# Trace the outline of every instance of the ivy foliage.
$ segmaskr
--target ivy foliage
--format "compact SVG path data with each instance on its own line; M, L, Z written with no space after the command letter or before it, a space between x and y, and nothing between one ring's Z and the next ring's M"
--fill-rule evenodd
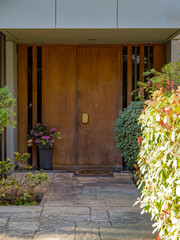
M138 142L137 138L142 135L141 128L141 124L138 123L138 119L141 113L145 106L144 101L132 101L129 106L119 113L119 117L116 122L114 126L114 132L116 136L115 138L116 144L116 150L121 152L121 156L125 157L124 158L125 164L128 169L132 172L133 172L134 168L134 164L136 163L139 152L139 149Z
M13 108L15 104L15 99L11 98L11 94L9 94L7 85L4 88L0 88L0 134L5 130L3 129L9 126L13 126L14 127L16 123L14 119L15 115L15 111L14 113Z
M168 95L161 89L154 92L151 100L146 101L147 107L140 116L139 121L142 126L142 141L139 155L139 159L137 168L141 176L141 180L139 186L142 190L141 198L138 201L143 209L143 212L149 212L156 223L154 224L155 230L159 231L159 239L178 240L180 239L180 87L178 87L176 92L172 91L172 93Z

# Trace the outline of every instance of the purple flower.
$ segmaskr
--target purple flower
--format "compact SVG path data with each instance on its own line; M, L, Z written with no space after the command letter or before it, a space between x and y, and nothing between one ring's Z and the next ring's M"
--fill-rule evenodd
M31 134L32 136L34 131L32 130L31 130Z
M36 139L35 141L36 143L40 143L40 140Z
M54 139L52 139L51 142L54 143Z
M56 131L56 128L53 128L49 130L52 132Z
M38 133L35 133L36 138L38 135Z
M38 128L40 124L38 123L36 125Z
M152 84L152 80L149 80L149 83Z
M47 139L47 140L51 137L47 136L42 136L41 139Z
M43 132L39 132L39 135L43 134L41 133Z

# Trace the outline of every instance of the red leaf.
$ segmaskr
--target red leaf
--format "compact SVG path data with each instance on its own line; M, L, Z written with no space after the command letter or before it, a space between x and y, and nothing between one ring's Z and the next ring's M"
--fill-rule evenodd
M163 210L162 210L165 214L169 214L167 211Z

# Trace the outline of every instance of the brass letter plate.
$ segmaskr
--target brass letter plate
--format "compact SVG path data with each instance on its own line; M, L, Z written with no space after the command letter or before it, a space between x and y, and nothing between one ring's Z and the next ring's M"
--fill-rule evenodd
M88 122L88 114L87 113L83 113L81 119L82 123L87 124Z

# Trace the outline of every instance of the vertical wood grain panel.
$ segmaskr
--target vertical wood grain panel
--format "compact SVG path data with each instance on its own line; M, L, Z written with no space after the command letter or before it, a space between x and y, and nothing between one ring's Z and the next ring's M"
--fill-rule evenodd
M118 111L117 111L119 115L119 111L123 109L123 48L124 47L120 46L118 48L118 81L117 85L118 91L118 100L117 107Z
M153 66L155 70L160 71L161 71L161 69L166 63L166 49L165 45L155 45L153 49Z
M53 151L53 168L57 168L63 166L74 166L75 156L75 111L76 89L76 46L56 45L50 45L48 46L43 46L42 49L42 119L43 123L47 123L50 127L54 127L61 132L61 140L56 140L55 145Z
M118 48L98 47L78 47L77 54L78 67L77 71L78 81L78 121L78 150L79 166L94 166L98 167L107 166L115 166L120 165L121 160L118 153L115 151L114 134L113 136L114 129L113 125L117 117L117 96L118 90L117 85L118 73L117 69L118 59ZM89 116L89 121L87 124L83 124L81 120L82 113L87 113Z
M131 96L132 90L132 46L128 46L128 55L127 60L128 58L127 67L127 106L129 105L132 100L132 94Z
M37 122L37 47L35 46L33 46L33 66L32 83L32 110L33 108L32 117L33 118L32 120L33 128ZM33 143L32 156L32 164L33 166L37 166L37 144L35 143Z
M25 45L19 45L18 48L18 151L21 153L27 152L27 148L28 144L27 142L28 120L28 87L27 82L28 84L27 73L27 46Z

